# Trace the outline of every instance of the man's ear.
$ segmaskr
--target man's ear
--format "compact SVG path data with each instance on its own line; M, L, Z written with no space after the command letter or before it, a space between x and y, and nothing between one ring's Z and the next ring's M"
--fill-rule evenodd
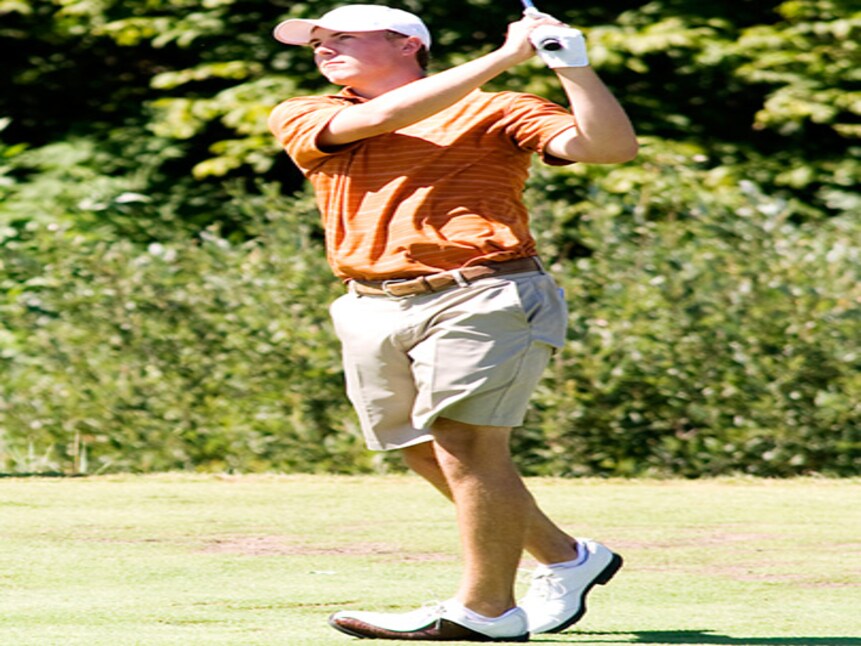
M410 36L403 40L401 45L403 55L414 55L422 48L423 44L419 37L414 36Z

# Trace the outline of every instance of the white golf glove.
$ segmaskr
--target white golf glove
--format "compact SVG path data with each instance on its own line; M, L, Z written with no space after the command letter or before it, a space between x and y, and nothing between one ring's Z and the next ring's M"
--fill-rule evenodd
M584 67L589 65L584 36L581 31L569 27L549 25L541 25L531 32L530 40L539 55L548 67L552 69L564 67ZM544 18L556 19L552 16L531 7L524 11L525 16L537 19Z
M531 32L530 39L539 56L549 68L553 69L567 67L586 67L589 63L584 36L580 30L574 28L550 25L540 25Z

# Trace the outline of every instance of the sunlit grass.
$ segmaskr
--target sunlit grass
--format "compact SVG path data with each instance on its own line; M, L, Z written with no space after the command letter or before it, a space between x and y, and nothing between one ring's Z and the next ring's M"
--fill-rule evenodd
M413 477L214 476L162 475L55 479L0 479L0 644L17 646L345 644L352 640L326 626L326 615L339 608L406 609L451 595L459 577L458 546L452 509L425 484ZM600 539L626 556L626 565L610 585L597 588L590 598L590 613L572 632L534 637L542 643L790 645L861 645L861 562L861 480L794 480L625 481L539 479L529 482L547 512L575 533Z

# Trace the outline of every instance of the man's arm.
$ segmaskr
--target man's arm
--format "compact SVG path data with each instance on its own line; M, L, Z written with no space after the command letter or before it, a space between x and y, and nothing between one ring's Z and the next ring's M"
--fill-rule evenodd
M337 113L318 137L320 147L334 147L397 130L422 120L452 105L488 81L514 66L531 58L535 53L528 36L539 25L562 25L555 18L543 17L537 19L529 17L510 24L505 43L498 49L482 57L396 88L363 103L350 106ZM561 133L548 142L546 152L561 159L590 163L619 163L635 158L638 146L633 127L620 104L590 67L564 67L556 70L567 96L573 113L572 128Z
M567 95L577 125L559 134L548 142L545 151L553 156L568 160L589 163L619 163L629 161L636 156L638 149L636 134L623 108L591 67L563 67L555 70Z
M318 138L318 143L323 147L339 146L399 129L420 121L454 104L471 92L508 69L530 58L535 53L528 39L529 33L542 21L526 18L509 25L506 41L501 47L481 57L442 72L408 83L362 103L350 106L338 112Z

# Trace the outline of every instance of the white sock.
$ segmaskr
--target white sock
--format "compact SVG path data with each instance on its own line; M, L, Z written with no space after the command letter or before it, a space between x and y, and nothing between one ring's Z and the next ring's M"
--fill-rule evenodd
M588 559L588 552L581 544L575 544L577 551L577 556L572 560L551 564L547 567L564 569L576 567L583 564Z
M452 600L469 620L481 623L493 622L504 619L511 614L517 611L516 607L509 610L497 617L487 617L468 608L456 600Z

